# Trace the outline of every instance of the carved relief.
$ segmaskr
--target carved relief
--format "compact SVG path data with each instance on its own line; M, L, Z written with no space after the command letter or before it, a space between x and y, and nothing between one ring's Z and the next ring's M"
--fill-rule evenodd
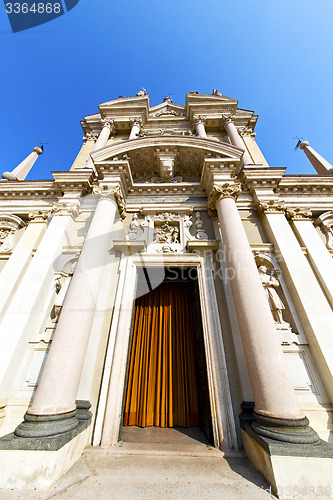
M174 225L172 225L166 220L163 224L159 226L155 226L154 231L154 236L153 243L179 243L179 230L178 226Z
M29 212L29 213L28 217L31 222L44 222L49 218L52 213L52 209L48 211L37 210L39 211L37 211Z

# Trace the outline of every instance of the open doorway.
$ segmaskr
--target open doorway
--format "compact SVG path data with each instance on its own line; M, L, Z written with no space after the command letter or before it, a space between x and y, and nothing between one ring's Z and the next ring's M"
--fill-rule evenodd
M201 315L197 270L193 268L165 268L161 280L161 269L139 269L137 295L134 312L124 397L122 439L126 441L166 442L180 442L184 437L209 444L213 443L212 423Z

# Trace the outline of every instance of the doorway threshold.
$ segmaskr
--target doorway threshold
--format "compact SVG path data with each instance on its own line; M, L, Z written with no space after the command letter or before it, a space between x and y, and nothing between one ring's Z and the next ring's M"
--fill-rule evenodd
M231 450L222 451L212 446L199 427L186 428L176 427L170 428L148 427L142 428L135 426L127 426L122 428L122 438L116 445L106 448L100 448L100 450L112 455L137 455L160 456L206 457L217 458L231 457L236 458L243 458L246 456L244 452Z

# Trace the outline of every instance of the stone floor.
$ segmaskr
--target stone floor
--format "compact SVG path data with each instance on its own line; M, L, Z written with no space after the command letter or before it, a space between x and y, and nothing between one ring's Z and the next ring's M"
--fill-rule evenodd
M122 440L117 446L106 449L88 447L77 463L70 469L60 482L49 490L41 492L24 490L18 491L0 489L0 500L23 500L78 499L82 500L145 499L163 498L170 499L200 499L204 498L233 500L248 499L261 500L274 498L270 493L268 484L241 453L231 453L225 456L209 444L199 429L141 429L131 427L123 430Z

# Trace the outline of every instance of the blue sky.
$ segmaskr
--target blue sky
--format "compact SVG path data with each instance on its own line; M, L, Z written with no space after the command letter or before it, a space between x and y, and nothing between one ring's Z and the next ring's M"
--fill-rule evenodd
M65 15L42 26L15 34L11 32L4 5L0 4L0 54L1 171L11 170L41 142L46 141L45 153L36 163L28 179L51 179L50 170L69 170L82 144L80 121L83 116L97 112L100 103L122 96L133 96L143 85L150 95L151 106L161 102L164 96L173 91L173 102L184 105L186 92L196 90L200 93L211 93L215 87L225 95L239 100L239 107L255 111L259 118L256 129L258 143L271 166L286 166L288 174L311 174L315 172L302 151L294 152L295 135L302 137L332 164L333 71L332 67L333 29L333 0L232 0L173 0L166 2L155 0L114 2L110 0L80 0L77 6Z

